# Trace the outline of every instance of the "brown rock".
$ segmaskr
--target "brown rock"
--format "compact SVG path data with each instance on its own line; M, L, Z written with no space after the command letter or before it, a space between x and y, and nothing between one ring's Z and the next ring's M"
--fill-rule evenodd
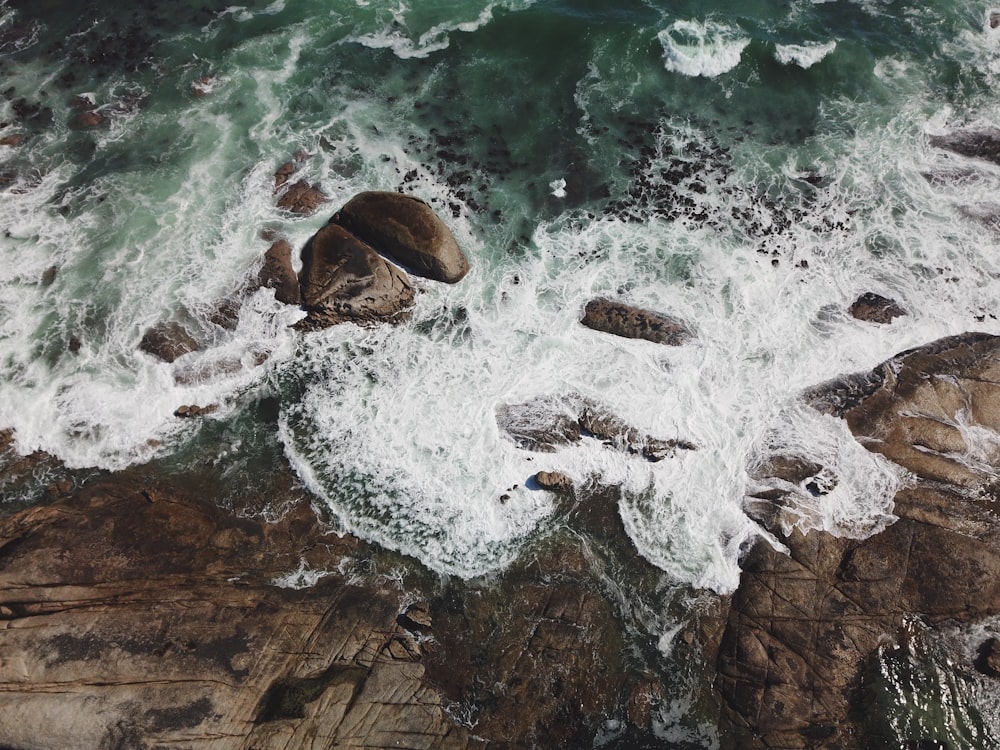
M966 333L899 354L870 373L847 377L808 392L807 397L822 410L844 417L855 436L868 448L883 454L913 472L916 482L896 493L893 512L900 519L874 537L853 540L814 531L805 535L796 529L783 538L788 555L759 540L744 558L740 586L733 599L718 659L717 687L724 701L722 732L725 748L862 748L866 706L853 701L879 645L888 637L905 638L906 618L917 612L932 627L939 622L973 622L1000 614L1000 522L995 497L1000 455L981 450L976 465L958 460L968 450L957 424L1000 431L1000 337ZM814 467L790 463L782 469L787 476L801 478Z
M107 123L107 119L97 111L87 110L78 113L71 118L70 123L70 127L77 130L92 130L102 127Z
M414 197L392 192L365 192L354 196L330 221L342 226L378 251L408 268L417 275L448 283L456 283L466 275L469 269L468 261L448 228L427 203Z
M849 309L849 313L855 318L863 321L884 324L891 323L894 318L907 315L895 301L877 294L868 292L859 296Z
M174 413L175 416L183 418L191 418L203 416L210 414L218 410L219 405L214 403L205 406L191 405L181 405Z
M314 213L325 203L330 201L320 188L312 185L304 180L299 180L284 190L278 199L277 204L279 208L301 215L310 215Z
M599 439L608 447L630 453L637 453L654 462L674 454L677 449L690 450L696 447L688 441L675 439L658 439L642 433L611 412L603 405L575 395L542 397L518 404L502 404L496 408L497 423L501 430L511 437L521 449L550 453L587 437Z
M58 266L49 266L43 273L41 279L42 286L51 286L55 281L58 271Z
M399 322L407 318L414 301L415 293L404 272L383 259L368 246L336 224L327 224L308 241L302 252L303 267L299 277L303 304L308 312L303 328L319 328L347 321L362 323L383 322Z
M176 746L225 750L252 747L327 748L355 746L359 737L367 747L483 747L447 715L441 695L426 684L420 655L407 649L409 635L395 623L400 601L384 591L354 587L334 572L309 589L278 588L271 582L300 565L303 548L324 549L329 566L363 548L357 539L322 533L305 502L272 524L231 515L169 487L143 484L138 476L95 484L67 499L0 521L0 615L4 620L4 647L17 657L0 661L5 709L0 715L0 745L7 747L133 747Z
M589 328L621 337L641 339L656 343L674 346L681 345L693 338L693 334L684 323L674 318L604 298L590 300L586 306L581 323Z
M291 160L281 165L276 172L274 176L274 188L277 193L279 188L286 184L297 169L296 165Z
M543 489L563 493L572 492L574 484L572 479L568 476L560 472L539 471L534 477L536 483Z
M301 297L298 279L292 265L292 247L286 240L282 239L274 242L265 253L263 265L257 277L257 282L260 286L275 289L275 299L286 304L298 305L301 301Z
M978 671L991 677L1000 678L1000 640L994 637L988 639L980 646L978 655L974 665Z
M169 363L186 354L198 349L198 343L180 323L174 322L160 323L148 330L144 335L140 343L139 348L155 357Z
M0 137L0 146L18 147L22 143L24 138L23 134L17 133Z
M191 93L197 98L203 98L214 92L214 85L216 80L215 76L210 75L206 75L200 77L191 84Z

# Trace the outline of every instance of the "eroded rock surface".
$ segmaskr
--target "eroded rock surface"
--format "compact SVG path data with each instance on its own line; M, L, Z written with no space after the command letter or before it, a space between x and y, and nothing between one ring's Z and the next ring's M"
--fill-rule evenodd
M900 519L872 538L853 540L815 531L805 534L793 527L786 535L778 524L768 527L789 550L786 555L761 539L744 558L740 587L734 597L718 660L717 686L724 700L723 745L729 748L864 748L865 707L860 700L865 665L883 641L904 638L906 618L918 614L931 625L945 621L970 622L1000 613L1000 523L996 478L1000 463L996 439L1000 424L1000 339L983 334L964 334L900 354L870 373L846 377L810 391L807 395L818 408L844 418L860 443L912 471L915 480L896 495L893 513ZM792 460L776 471L805 482L821 468ZM766 513L756 516L766 525Z
M331 221L342 226L356 236L393 260L405 266L415 274L446 283L457 283L468 273L469 263L450 230L427 203L414 197L392 192L369 191L356 195L336 213Z
M874 293L868 292L859 296L849 308L850 315L856 319L868 322L883 324L890 324L894 318L906 315L905 311L900 307L896 301Z
M287 240L279 239L274 242L265 253L263 265L257 276L257 282L260 286L275 289L275 298L280 302L298 305L301 301L301 297L298 279L292 264L292 248Z
M279 588L272 581L303 566L334 562L363 550L358 539L321 533L307 504L298 505L276 525L237 517L169 488L133 478L98 484L63 502L32 509L0 522L0 616L4 624L0 668L0 745L7 747L75 747L300 748L387 747L465 748L483 745L447 715L440 693L425 684L421 643L397 622L400 593L352 586L334 572L309 589Z

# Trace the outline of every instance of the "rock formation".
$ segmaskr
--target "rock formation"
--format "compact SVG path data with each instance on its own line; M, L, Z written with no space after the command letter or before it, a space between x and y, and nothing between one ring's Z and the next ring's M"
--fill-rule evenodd
M652 570L629 546L611 498L584 496L566 518L580 531L554 539L485 586L457 581L426 584L412 563L404 590L378 572L399 569L402 560L350 536L326 532L309 503L287 474L252 490L271 502L280 497L287 510L271 523L253 517L253 503L238 516L207 501L216 478L186 476L196 495L136 470L97 480L68 497L0 520L0 621L4 623L0 669L0 747L243 748L384 748L561 747L589 744L608 716L619 716L640 747L652 742L652 714L662 692L655 676L636 683L625 660L623 633L614 612L619 592L603 593L592 567L609 553L636 570Z
M170 363L182 356L198 349L198 343L180 323L174 322L168 322L155 325L145 333L139 345L140 349L163 361Z
M303 304L308 313L302 327L311 328L323 327L346 321L365 323L380 321L397 322L406 319L413 304L415 293L404 272L388 262L367 245L336 224L327 224L309 240L302 252L303 267L299 277Z
M415 274L446 283L457 283L469 272L468 261L448 228L427 203L414 197L397 193L370 191L356 195L336 213L331 221L340 225L385 255L409 269Z
M257 276L257 284L262 287L273 288L275 292L275 297L279 302L296 305L301 302L301 297L298 279L292 265L292 248L288 241L283 239L278 239L267 250L264 257L264 263Z
M587 303L581 323L589 328L622 337L647 340L656 343L674 346L680 345L693 338L693 333L684 323L674 318L623 303L603 298L597 298Z
M501 404L496 411L497 423L501 430L511 437L520 448L533 451L552 452L578 442L587 437L599 440L609 447L629 453L639 454L651 461L659 461L679 450L690 450L696 448L691 442L678 439L660 439L644 434L615 415L606 406L576 394L567 396L542 397L518 404Z
M863 540L840 538L820 531L783 533L779 523L768 527L788 549L787 555L761 539L745 556L740 586L734 597L718 659L717 687L723 699L723 746L729 748L864 748L865 707L859 699L865 686L865 668L886 640L906 640L906 618L918 615L931 625L944 621L969 622L1000 613L1000 517L997 512L997 474L1000 458L996 440L974 438L1000 432L1000 338L968 333L902 353L868 374L847 377L808 392L805 396L821 410L844 418L859 442L910 470L915 480L896 495L893 512L899 519L879 534ZM798 467L794 458L778 469L788 476L812 473L817 467ZM912 737L913 746L934 738Z
M330 200L321 189L304 180L300 180L283 189L277 201L278 207L296 214L309 216L316 212L324 204Z
M894 318L906 315L905 311L900 307L896 301L871 292L867 292L859 296L849 308L850 315L859 320L882 324L890 324Z
M944 135L930 136L929 141L931 146L947 150L968 157L981 159L1000 164L1000 129L992 128L978 130L958 130Z

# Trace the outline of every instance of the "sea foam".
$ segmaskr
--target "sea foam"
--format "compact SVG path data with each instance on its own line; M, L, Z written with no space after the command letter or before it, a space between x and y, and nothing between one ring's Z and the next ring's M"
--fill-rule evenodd
M775 52L775 59L783 65L794 64L804 69L808 69L822 60L835 50L837 41L830 41L825 43L807 43L800 45L776 45Z
M710 20L702 22L678 20L669 27L659 32L658 37L663 49L666 70L688 76L715 77L731 70L739 64L743 51L750 42L738 29Z

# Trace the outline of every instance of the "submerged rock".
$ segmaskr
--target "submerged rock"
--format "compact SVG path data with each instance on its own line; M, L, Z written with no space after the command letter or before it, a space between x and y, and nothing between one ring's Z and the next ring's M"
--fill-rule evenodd
M301 215L312 215L324 204L330 200L321 189L303 180L299 180L285 189L277 199L277 207Z
M541 452L552 452L578 442L587 437L602 441L605 446L628 453L639 454L651 461L658 461L671 455L677 450L692 450L697 446L685 440L654 438L629 425L603 405L578 395L542 397L518 404L503 404L496 408L497 425L522 449Z
M931 146L954 152L963 156L987 160L996 164L1000 164L1000 129L994 128L977 130L958 130L945 135L930 136L929 141Z
M144 335L139 345L140 349L166 362L170 363L182 356L198 349L200 345L181 324L176 322L158 324L147 331Z
M722 730L723 748L867 748L862 727L872 706L856 700L864 691L866 668L880 645L891 639L907 639L906 618L918 615L931 626L944 622L970 623L1000 614L1000 515L997 511L997 475L1000 470L1000 337L967 333L899 354L869 374L812 390L809 396L818 407L843 417L859 442L912 471L913 481L894 496L895 523L868 539L849 539L818 531L783 530L768 523L780 514L757 516L787 547L787 554L759 539L746 554L739 588L733 599L718 658L717 688L724 701ZM770 471L791 480L807 481L818 465L794 458ZM982 435L977 445L968 444L967 436Z
M336 213L331 221L343 227L380 252L408 268L417 275L448 283L457 283L469 272L468 261L449 229L428 204L414 197L397 193L370 191L356 195Z
M589 328L625 338L642 339L656 343L674 346L681 345L693 338L693 334L686 324L675 318L605 298L597 298L587 303L581 323Z
M347 321L359 323L386 322L399 322L406 319L414 302L415 292L404 272L388 262L367 245L336 224L327 224L308 241L302 252L303 266L299 276L303 304L309 315L299 326L305 328L321 328Z
M858 297L848 310L851 316L861 321L883 324L890 324L894 318L907 315L895 300L881 296L875 293L867 292Z

